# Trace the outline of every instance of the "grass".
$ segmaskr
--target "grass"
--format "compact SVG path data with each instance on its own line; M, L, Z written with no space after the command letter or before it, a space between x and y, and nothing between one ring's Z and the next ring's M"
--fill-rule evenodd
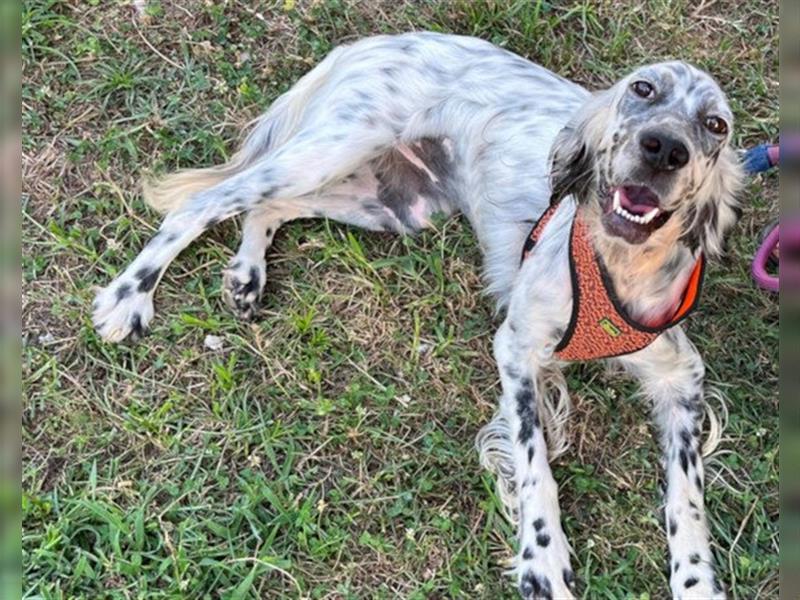
M239 323L220 302L220 272L238 242L238 223L225 224L188 249L169 271L158 291L152 335L134 345L101 344L89 324L92 286L105 284L134 257L159 221L136 194L140 172L219 163L232 151L242 127L338 43L373 33L424 28L482 36L594 88L606 85L634 65L668 57L686 58L711 71L725 85L737 117L737 145L775 139L777 132L777 2L543 2L273 2L148 2L142 13L127 3L27 0L23 7L23 519L24 597L29 598L371 598L514 597L513 585L501 574L513 548L513 530L500 516L491 478L480 470L472 444L475 432L491 417L499 387L491 356L492 306L480 293L479 250L465 222L453 218L411 240L369 233L327 222L295 223L281 230L269 255L265 305L256 324ZM745 212L725 262L712 266L703 301L688 330L707 360L709 379L727 394L730 417L721 451L712 464L707 503L720 573L734 599L777 598L778 537L777 302L752 286L747 269L761 230L777 213L777 176L753 179L745 195ZM576 410L571 425L572 449L553 465L584 599L666 598L665 545L659 524L657 450L646 415L631 383L614 378L595 364L568 372ZM222 338L221 350L205 348L206 335Z

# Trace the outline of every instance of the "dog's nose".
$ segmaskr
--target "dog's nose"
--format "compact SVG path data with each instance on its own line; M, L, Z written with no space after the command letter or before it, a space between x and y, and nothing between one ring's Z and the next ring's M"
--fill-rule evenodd
M684 143L666 134L656 131L642 133L640 144L646 162L655 169L661 171L672 171L680 169L688 163L689 157L689 151Z

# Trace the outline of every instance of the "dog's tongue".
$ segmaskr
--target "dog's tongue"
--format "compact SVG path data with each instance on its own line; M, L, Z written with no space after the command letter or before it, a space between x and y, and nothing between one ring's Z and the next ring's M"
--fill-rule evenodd
M643 186L624 186L618 188L620 199L620 205L627 211L632 214L641 215L649 213L654 207L658 207L659 203L658 197L648 188Z

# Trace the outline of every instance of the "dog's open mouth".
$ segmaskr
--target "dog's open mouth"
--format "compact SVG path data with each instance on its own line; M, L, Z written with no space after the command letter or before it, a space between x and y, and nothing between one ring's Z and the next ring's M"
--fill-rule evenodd
M671 213L662 209L659 196L647 186L637 185L624 185L610 188L604 203L603 225L610 234L621 237L631 244L639 244L643 242L656 230L665 224Z

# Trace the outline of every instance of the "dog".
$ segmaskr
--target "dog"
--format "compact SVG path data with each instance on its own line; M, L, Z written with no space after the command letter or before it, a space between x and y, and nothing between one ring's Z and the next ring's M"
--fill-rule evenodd
M594 93L512 53L475 38L424 32L369 38L335 49L256 121L238 152L224 166L182 171L144 186L145 200L166 214L161 227L130 266L95 297L92 320L101 338L111 342L143 335L153 315L153 293L168 264L194 239L224 219L245 213L241 245L224 272L224 299L241 318L253 318L266 280L265 253L280 225L298 218L326 218L372 230L409 234L429 226L432 215L462 212L473 226L483 252L486 287L505 317L493 341L502 387L498 411L475 440L483 465L497 476L499 495L508 515L518 526L519 551L513 569L522 598L574 598L575 586L568 543L561 525L557 489L548 460L564 449L563 429L570 402L561 368L566 361L605 359L615 362L639 380L659 430L666 476L665 507L671 593L674 598L725 598L725 592L715 576L703 500L702 426L705 413L703 360L678 323L697 300L704 261L719 256L739 213L736 199L743 173L731 143L732 113L718 84L707 74L681 61L640 67L609 88Z

